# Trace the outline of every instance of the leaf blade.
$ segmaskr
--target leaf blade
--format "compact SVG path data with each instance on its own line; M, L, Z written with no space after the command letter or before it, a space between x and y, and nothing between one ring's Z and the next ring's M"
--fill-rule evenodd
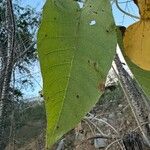
M118 42L119 46L127 64L132 72L134 76L134 77L139 84L141 88L142 88L144 93L148 96L149 99L150 97L150 83L149 85L150 81L150 71L145 70L141 68L132 62L128 56L126 55L123 41L123 38L120 30L118 30L118 34L116 35L118 35L117 39L118 37Z
M47 117L47 147L49 147L65 133L76 125L80 120L90 109L96 102L102 93L99 86L104 82L108 71L111 65L114 55L117 42L114 23L109 2L105 0L100 1L98 0L94 1L88 0L83 10L79 10L77 3L69 0L59 1L47 0L44 10L43 15L42 23L38 33L38 51L41 65L44 87L44 93ZM95 25L90 25L91 21L95 21Z

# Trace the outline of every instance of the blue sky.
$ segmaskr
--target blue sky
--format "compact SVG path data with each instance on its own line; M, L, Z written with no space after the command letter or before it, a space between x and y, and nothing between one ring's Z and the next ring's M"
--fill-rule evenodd
M41 10L46 0L18 0L18 3L23 6L30 6L34 8L38 11L42 11Z
M138 20L127 15L123 15L125 14L121 12L116 6L116 4L113 4L113 13L115 21L117 25L122 25L127 27L137 21L138 21ZM120 7L125 11L136 16L139 16L138 9L136 5L135 5L133 1L127 2L129 3L123 3L128 0L118 0Z
M39 95L39 91L42 90L42 81L40 71L40 67L38 62L36 62L32 67L31 65L30 71L31 69L31 73L33 76L34 88L29 87L23 90L24 95L25 99L27 97L34 97ZM113 13L115 20L116 24L118 25L122 25L127 27L128 26L132 24L137 21L137 20L128 16L123 14L123 13L118 10L115 4L113 4ZM42 12L42 8L46 0L17 0L20 5L25 7L27 6L31 6L29 7L35 8L36 11L41 12ZM119 0L120 7L127 12L135 15L138 16L138 10L134 3L132 1L127 3L123 3L127 0Z

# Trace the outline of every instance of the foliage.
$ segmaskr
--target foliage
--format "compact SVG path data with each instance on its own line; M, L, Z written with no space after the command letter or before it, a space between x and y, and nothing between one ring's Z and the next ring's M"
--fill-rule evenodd
M35 139L43 133L45 133L45 124L46 120L45 115L45 111L43 102L39 102L37 101L39 100L35 101L29 102L31 101L24 102L22 101L17 103L16 101L14 109L15 116L13 121L14 121L15 126L14 133L16 142L15 145L16 148L23 147L23 145L29 142L31 142L31 140ZM44 136L43 139L44 141Z
M43 102L38 103L38 99L36 103L36 101L28 102L22 102L24 101L15 104L15 120L16 128L18 129L27 124L27 122L32 122L37 121L39 120L44 122L45 120L45 112Z
M137 80L139 84L142 88L149 98L150 98L150 71L147 71L142 69L133 63L131 61L128 57L125 56L125 58L129 66L132 71L132 72Z
M145 1L138 0L137 3L136 3L139 8L141 16L141 20L136 23L128 27L123 38L124 49L123 47L122 49L123 53L127 62L135 77L138 81L146 94L150 97L150 57L149 59L150 53L149 49L150 45L149 38L150 33L149 30L150 24L149 20L150 16L150 11L149 6L150 8L150 3L149 1L143 2Z
M145 93L150 97L150 61L149 57L150 53L149 49L150 45L149 41L150 13L150 2L147 0L134 0L134 3L138 6L141 18L138 22L128 27L123 36L119 32L114 23L111 10L110 2L115 2L118 9L125 13L119 6L118 1L106 0L47 0L43 12L43 16L38 35L38 50L44 84L44 95L46 107L47 123L47 148L51 147L54 143L68 131L74 127L98 100L103 93L105 85L105 81L108 71L110 68L114 57L117 41L132 72ZM34 13L33 9L20 7L17 3L14 6L16 29L16 39L13 66L12 70L18 69L20 73L30 72L26 66L37 59L35 41L35 34L38 26L39 14ZM20 102L18 105L18 97L23 95L12 83L7 94L8 100L2 99L4 102L3 110L8 114L2 115L7 120L1 122L5 122L4 126L3 135L8 137L10 132L9 126L13 125L10 115L14 109L16 130L21 132L24 126L26 130L27 123L38 123L37 120L41 119L45 121L44 108L40 106L24 109L24 104L20 108ZM7 35L5 17L5 0L0 0L0 27L0 38L0 84L2 85L4 77L3 74L3 68L7 65L5 61L7 57ZM139 123L147 122L147 114L141 109L144 105L140 100L144 97L144 93L140 93L141 97L137 94L134 95L134 91L138 93L138 88L132 92L132 95L129 95L132 87L124 84L124 92L129 92L126 96L140 128L145 127L147 129L146 125L142 125ZM109 94L109 90L100 98L102 99L119 98L122 94L119 88L115 90L116 95ZM26 138L23 140L27 140L31 135L24 132L21 136L18 133L18 139L26 134ZM28 131L31 129L34 136L37 136L37 131L27 127ZM126 79L131 77L125 77L128 74L118 74ZM27 83L29 79L23 79L22 83ZM123 80L125 81L132 83L132 79L130 80ZM138 122L138 120L145 118L144 121ZM9 79L11 79L12 72L10 74ZM3 86L0 89L0 95L2 90ZM127 13L129 15L134 17L134 15ZM35 114L29 118L30 114ZM130 102L130 98L134 100ZM123 78L120 78L120 83ZM3 141L6 143L7 139ZM122 68L123 69L121 62L120 63ZM83 8L81 7L83 3Z
M16 50L16 57L25 51L33 42L35 38L35 30L37 30L38 22L39 24L39 17L41 16L32 9L28 7L26 8L21 7L17 4L14 4L14 11L16 19L16 32L17 38L16 36L17 41L16 46L17 46L15 52ZM7 36L5 26L5 3L6 2L2 1L0 7L0 15L1 13L0 20L0 25L1 27L0 32L1 40L0 38L1 47L3 51L6 51L6 40ZM32 57L32 60L36 58L36 56L34 53L36 49L33 44L33 46L27 51L28 52L24 55L27 57L22 56L23 59L24 57L24 61L28 62L30 61Z
M21 7L17 4L14 4L14 8L16 16L17 32L17 37L16 37L18 41L18 53L23 53L29 46L30 48L25 54L25 56L23 56L25 62L30 63L30 61L32 61L36 60L37 56L35 52L36 50L35 44L31 44L35 42L35 37L39 22L40 14L39 15L36 11L29 7L25 8Z
M30 72L28 68L31 63L34 63L37 58L35 42L35 37L39 22L40 14L36 12L36 11L29 7L24 8L24 7L19 6L19 5L15 0L14 2L14 6L13 4L15 17L16 29L16 43L14 61L14 68L13 68L17 73L17 77L20 72L21 75L25 75L29 73ZM6 25L5 18L5 2L6 1L2 0L0 2L0 27L1 25L0 32L0 58L2 63L1 66L4 67L5 65L6 51L7 37L5 25ZM28 78L23 78L23 80L26 80L28 84L28 86L30 82ZM23 81L20 80L20 84L23 84ZM19 90L19 86L18 89L14 89L17 90ZM10 89L10 91L12 87L13 88L12 86ZM17 83L18 85L18 80Z
M6 10L6 3L7 4L5 0L1 0L0 3L0 57L0 85L1 83L0 92L0 98L1 96L0 105L1 105L0 112L0 131L0 146L3 150L8 143L8 140L11 138L10 135L13 131L11 130L12 126L12 120L14 105L15 102L18 101L18 97L21 97L22 95L19 88L14 86L15 74L16 68L20 68L18 69L21 70L29 71L24 64L29 64L32 59L32 63L36 58L35 49L36 51L36 49L33 43L35 42L35 33L33 33L34 28L38 29L37 28L38 23L39 19L39 15L29 8L23 8L18 6L18 4L14 4L14 17L12 17L13 15L8 19L7 17L6 19L6 11L8 12L8 10ZM14 20L11 18L15 18L15 24L11 26L15 27L15 31L16 33L12 35L15 35L16 42L14 47L10 46L10 50L8 47L11 38L9 33L12 32L6 27L11 23L7 20ZM12 61L7 61L10 60Z
M137 22L134 24L128 27L125 33L124 38L125 53L131 61L139 67L144 70L150 71L150 65L149 67L150 62L149 58L150 54L149 47L150 47L149 40L148 40L150 33L149 31L150 23L146 21L141 21Z
M47 0L44 9L42 23L39 30L38 37L38 52L40 60L44 83L44 94L47 118L47 146L48 148L65 133L74 127L98 100L103 91L105 79L110 68L115 52L117 40L116 39L115 26L109 1L103 0L87 1L82 9L80 9L77 2L68 0L61 1Z
M105 88L105 92L104 93L100 98L99 103L102 104L108 101L109 104L107 105L114 105L112 103L116 102L120 99L122 99L124 95L122 90L119 84L117 84L115 85L109 86Z

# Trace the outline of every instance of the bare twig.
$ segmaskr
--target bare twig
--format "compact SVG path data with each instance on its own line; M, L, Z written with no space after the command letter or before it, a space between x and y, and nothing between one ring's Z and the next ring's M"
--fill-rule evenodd
M140 19L140 17L136 16L125 11L119 6L118 0L115 0L116 5L119 10L126 15L127 15L133 18Z
M95 135L95 134L91 126L88 122L87 120L83 119L83 120L88 126L93 136Z
M37 42L33 42L29 47L25 48L25 52L24 50L18 57L14 59L14 62L17 62L20 58L24 57L27 53L36 43Z
M87 118L86 118L97 130L101 135L106 136L107 136L107 135L103 133L99 127L89 119Z
M108 145L105 149L106 150L108 150L113 144L118 143L122 140L118 139L114 141ZM124 150L124 149L121 145L121 149Z
M90 114L90 117L85 117L85 118L98 121L98 122L102 122L109 126L118 136L119 134L119 132L110 124L102 119L96 118L98 117L94 117L89 113L87 114Z

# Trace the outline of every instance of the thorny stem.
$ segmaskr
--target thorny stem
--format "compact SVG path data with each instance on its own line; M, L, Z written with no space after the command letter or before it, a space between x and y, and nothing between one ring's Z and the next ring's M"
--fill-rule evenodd
M143 128L142 125L143 123L148 121L147 116L148 118L148 112L145 107L142 94L134 83L130 76L129 75L123 67L121 62L117 54L116 56L115 60L115 64L116 64L119 76L119 78L118 78L124 92L131 109L135 118L139 128L147 145L150 146L150 130L148 124L143 125Z

